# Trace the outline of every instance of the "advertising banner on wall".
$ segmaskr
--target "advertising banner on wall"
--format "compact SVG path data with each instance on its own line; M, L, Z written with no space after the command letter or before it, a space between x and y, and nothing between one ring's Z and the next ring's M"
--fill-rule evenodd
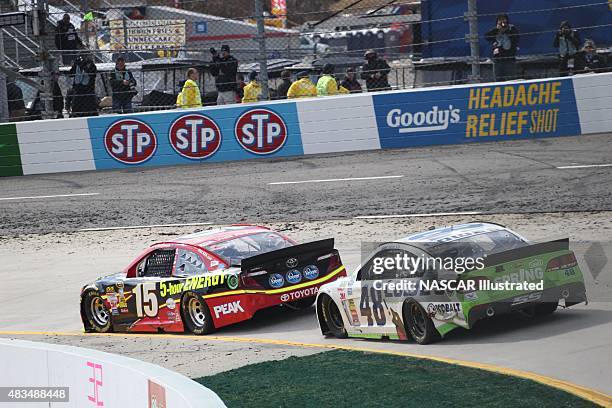
M574 135L580 134L580 127L573 86L571 79L556 79L558 80L516 83L503 83L471 87L459 87L436 90L379 94L373 96L374 106L382 149L415 146L509 140Z
M294 156L303 154L300 129L295 103L282 103L269 107L262 105L239 105L235 107L192 110L179 110L155 114L120 116L115 115L89 119L89 128L96 169L103 169L129 167L136 165L154 166L180 164L208 161L212 162L249 159L260 157Z
M119 19L115 20L111 20L109 24L111 33L110 42L111 49L116 50L123 49L125 47L131 50L145 51L150 50L162 50L170 48L177 48L185 45L185 20L140 20Z

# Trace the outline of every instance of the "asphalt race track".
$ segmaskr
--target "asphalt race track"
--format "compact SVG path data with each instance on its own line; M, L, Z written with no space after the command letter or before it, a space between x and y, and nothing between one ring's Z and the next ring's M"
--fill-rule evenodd
M57 174L0 179L0 236L42 232L72 231L82 228L203 222L222 223L321 220L350 218L356 216L473 211L500 213L612 210L612 172L610 168L556 169L563 166L605 164L612 162L612 148L609 135L511 142L396 150L265 161L259 161L116 171ZM404 176L381 179L280 184L269 183L389 176ZM95 194L82 196L15 200L5 200L1 198L50 196L68 194Z
M359 263L360 241L385 240L436 225L483 219L504 223L534 240L568 235L576 245L579 258L593 241L601 241L608 259L612 259L612 146L609 134L555 139L358 153L279 160L200 165L139 170L59 174L0 179L0 279L0 297L5 301L0 317L0 334L74 344L114 352L126 352L189 374L203 375L203 370L158 358L180 341L182 347L207 347L199 363L222 352L226 362L214 360L225 369L252 361L253 348L266 348L263 359L320 351L282 345L263 347L272 341L346 345L454 358L525 370L572 382L612 395L612 280L609 266L594 274L582 263L591 304L560 311L546 319L531 320L508 316L487 322L468 332L458 330L439 343L428 346L394 342L326 339L321 336L312 310L296 312L279 309L262 312L254 320L221 330L216 341L201 339L116 336L80 336L78 289L101 274L114 272L129 262L138 250L159 239L207 227L194 225L146 228L142 226L191 223L221 224L239 222L270 224L302 241L333 235L349 270ZM70 336L16 335L20 332L62 332ZM357 218L356 217L437 214L423 217ZM111 229L118 227L137 227L133 229ZM182 358L193 359L192 353Z

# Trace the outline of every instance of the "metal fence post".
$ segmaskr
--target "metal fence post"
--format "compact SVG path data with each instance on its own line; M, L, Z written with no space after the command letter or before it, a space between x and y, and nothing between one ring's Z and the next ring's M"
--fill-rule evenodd
M7 77L4 72L0 71L0 123L4 123L8 121L9 117L8 105L7 84ZM5 66L4 38L2 29L0 29L0 66L6 67Z
M47 49L43 34L44 30L43 28L46 23L46 18L48 11L46 0L36 0L33 9L33 25L35 29L33 33L40 45L39 51L39 55L41 66L40 78L42 79L45 91L40 93L40 98L42 110L42 119L53 119L56 115L53 110L52 71L51 57Z
M468 0L468 10L464 17L468 21L469 33L466 39L470 45L470 53L471 69L472 73L469 79L471 83L479 83L481 79L480 62L479 36L478 29L478 23L477 0Z
M260 71L260 79L262 86L262 99L267 100L269 99L269 86L268 82L267 57L265 31L262 0L255 0L255 16L257 23L257 29L258 33L257 38L259 47L257 59L259 63Z

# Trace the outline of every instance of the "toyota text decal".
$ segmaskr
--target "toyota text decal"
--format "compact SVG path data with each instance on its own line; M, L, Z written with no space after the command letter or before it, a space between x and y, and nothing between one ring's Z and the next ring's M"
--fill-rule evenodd
M273 153L282 148L286 141L287 137L287 128L282 118L277 114L271 110L260 108L256 108L243 113L238 119L235 126L235 136L240 145L249 152L259 155L265 155Z
M157 147L157 139L155 134L151 128L143 122L133 119L124 119L115 122L108 128L105 134L104 139L105 148L109 155L120 162L127 164L136 164L144 162L152 157Z
M169 135L169 140L171 145L177 153L189 159L204 159L213 155L219 148L221 144L221 132L219 127L213 120L206 116L198 114L188 114L177 119L171 124Z

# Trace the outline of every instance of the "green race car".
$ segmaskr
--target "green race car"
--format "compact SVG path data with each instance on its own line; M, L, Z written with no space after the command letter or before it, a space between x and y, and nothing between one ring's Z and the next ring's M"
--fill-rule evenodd
M439 228L408 236L395 242L380 245L353 274L321 287L316 300L318 320L323 334L344 337L407 339L411 336L418 344L427 344L438 340L457 327L472 328L477 321L506 313L518 312L528 315L543 315L553 313L560 304L566 307L587 301L583 276L567 239L534 244L504 226L491 223L470 223L451 227Z

